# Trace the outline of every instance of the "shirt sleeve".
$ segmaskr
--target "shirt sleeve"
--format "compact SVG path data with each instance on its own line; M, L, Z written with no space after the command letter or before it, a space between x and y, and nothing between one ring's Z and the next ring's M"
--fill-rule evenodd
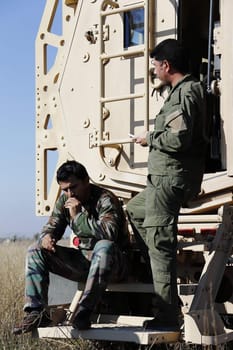
M165 116L165 125L164 130L157 130L155 124L155 130L148 135L148 143L151 147L159 150L163 152L183 152L189 149L192 141L193 123L197 110L195 103L193 100L191 95L187 94L183 99L182 104L172 106L172 112Z
M49 218L48 222L46 224L43 228L41 234L40 239L44 237L47 233L53 236L56 240L57 241L61 239L63 235L68 224L67 219L65 213L64 203L64 199L62 195L57 201L55 204L55 206L51 215Z
M85 211L78 214L71 223L71 227L74 233L81 237L95 237L97 240L104 239L115 241L117 240L118 234L120 227L120 220L119 209L113 198L109 196L103 195L98 201L96 208L96 210L92 213Z

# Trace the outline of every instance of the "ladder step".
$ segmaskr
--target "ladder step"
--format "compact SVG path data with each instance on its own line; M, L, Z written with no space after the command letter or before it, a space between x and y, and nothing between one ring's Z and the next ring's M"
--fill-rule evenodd
M115 283L109 284L106 290L106 292L124 292L143 293L154 293L154 291L153 284L145 283L141 283L137 282L131 283L125 282L127 283ZM80 290L84 290L85 284L83 283L78 283L78 289Z
M125 7L119 7L109 10L105 10L100 12L100 16L102 17L111 16L109 15L119 14L119 13L131 11L136 9L143 8L144 6L144 1L142 1L138 3L137 4Z
M142 48L141 46L139 47L141 48L128 51L123 51L116 53L110 54L102 53L100 56L101 60L112 59L110 58L124 57L128 57L138 55L144 55L145 52L145 48L144 44Z
M140 98L145 97L145 93L142 93L138 94L132 94L120 96L110 97L101 97L100 100L101 103L112 102L124 100Z

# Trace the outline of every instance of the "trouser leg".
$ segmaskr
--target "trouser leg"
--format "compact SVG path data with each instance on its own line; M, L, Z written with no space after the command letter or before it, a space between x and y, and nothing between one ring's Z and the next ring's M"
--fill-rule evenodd
M177 286L176 263L176 229L175 225L167 225L169 226L153 227L147 228L147 242L148 244L153 280L156 297L154 301L154 312L161 312L168 315L169 320L174 315L176 318L178 311L178 301Z
M88 274L90 263L83 255L80 250L65 247L57 246L55 253L42 249L36 244L30 247L29 246L26 262L25 299L24 310L46 306L48 302L49 272L51 272L74 281L81 281L85 280Z
M81 299L79 304L84 307L92 311L96 305L99 301L105 290L107 286L110 281L117 281L121 280L125 278L127 273L125 261L122 253L119 249L115 243L107 240L102 240L97 242L94 248L91 261L91 264L84 291Z
M166 313L170 318L170 315L177 315L178 307L177 281L176 270L177 231L177 223L180 207L184 197L185 190L184 179L181 177L159 176L152 176L148 178L146 204L146 217L143 225L147 231L146 240L149 250L152 271L156 298L156 306L158 310Z
M146 189L145 189L130 200L127 205L127 211L129 219L134 235L136 241L140 249L142 255L145 261L149 266L150 264L150 259L148 253L148 248L146 244L146 228L142 226L145 218L145 211L146 193Z
M176 274L176 227L175 216L177 217L179 210L179 206L176 206L176 212L168 214L168 210L166 210L166 199L159 199L161 190L163 190L158 182L155 187L152 183L148 182L147 188L129 201L127 205L127 209L137 242L138 242L143 256L150 264L152 272L154 288L156 297L154 301L155 312L171 308L176 309L178 297L177 295ZM175 223L171 225L166 226L166 222L170 221ZM167 221L165 216L166 212L169 217L168 221ZM175 206L170 206L174 208L175 210Z
M56 248L56 252L52 253L40 248L38 245L31 246L28 251L26 266L26 270L25 303L24 310L41 307L47 305L48 299L49 271L68 279L79 282L87 280L83 296L81 300L82 305L90 309L93 308L105 290L110 279L117 280L124 279L126 272L126 266L124 256L115 243L107 240L101 240L95 245L92 256L91 262L84 256L80 250L76 249L58 246Z

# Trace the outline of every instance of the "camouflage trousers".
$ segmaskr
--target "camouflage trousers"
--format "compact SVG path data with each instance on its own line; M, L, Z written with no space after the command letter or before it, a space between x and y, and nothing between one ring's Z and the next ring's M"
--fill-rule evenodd
M49 272L62 276L73 281L82 282L86 282L83 294L79 304L92 310L103 294L107 286L110 281L116 282L125 279L127 274L127 267L125 254L120 251L118 247L114 242L107 240L99 240L96 244L89 259L87 256L87 251L57 245L55 254L39 247L39 243L29 247L26 262L25 300L24 310L46 306L48 302Z
M146 254L149 258L152 272L155 293L154 312L164 312L169 318L173 315L177 315L178 311L177 279L176 272L177 227L178 216L181 205L187 200L191 198L198 193L200 187L200 183L189 185L189 182L181 176L158 176L152 175L148 177L147 188L130 200L127 205L127 210L134 232L139 234L138 242L146 261Z

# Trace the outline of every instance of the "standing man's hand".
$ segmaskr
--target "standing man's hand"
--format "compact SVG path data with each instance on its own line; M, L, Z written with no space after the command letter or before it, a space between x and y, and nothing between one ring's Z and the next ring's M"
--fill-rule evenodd
M146 131L143 132L143 133L139 135L134 138L135 142L136 143L141 145L142 146L148 146L148 144L146 138L148 132Z
M53 238L50 234L46 234L41 240L41 247L49 251L54 252L56 251L56 242L55 238Z
M69 197L65 203L65 208L69 209L70 216L72 220L73 220L76 215L80 212L81 212L81 202L77 199L73 197Z

